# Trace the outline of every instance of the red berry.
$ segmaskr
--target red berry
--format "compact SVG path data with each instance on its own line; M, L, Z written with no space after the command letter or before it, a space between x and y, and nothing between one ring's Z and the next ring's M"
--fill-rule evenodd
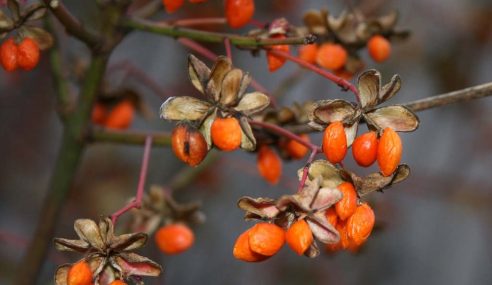
M225 0L225 13L227 21L230 27L235 28L240 28L249 23L254 13L255 9L255 5L254 0Z
M224 151L232 151L240 147L241 143L242 136L242 132L241 127L237 119L232 117L227 118L216 118L212 124L210 131L211 133L212 140L215 146Z
M22 41L18 46L18 52L17 59L19 67L27 71L29 71L36 67L39 61L40 57L40 52L38 44L30 38L26 37Z
M273 72L277 70L283 66L286 61L286 59L282 57L277 56L267 51L267 57L268 67L270 72ZM270 48L273 50L281 51L289 53L289 46L287 45L275 45ZM275 35L270 38L283 39L287 37L284 35Z
M166 10L166 12L171 13L175 12L176 11L184 4L184 0L162 0L162 2Z
M316 60L319 65L325 68L332 70L337 70L343 67L347 60L348 55L346 50L340 44L324 43L318 50L317 56Z
M134 107L132 103L128 100L123 100L116 105L111 111L108 115L104 125L108 128L115 129L127 129L133 121L134 113Z
M257 163L257 167L261 176L267 180L271 184L277 184L281 176L282 172L282 162L280 158L276 152L272 149L266 145L262 145L259 150L258 154Z
M9 40L4 41L0 47L0 61L3 67L6 71L11 72L16 70L18 66L18 48L16 44L12 38L8 39Z
M197 166L204 159L208 152L207 144L202 134L198 131L188 126L184 125L179 125L173 130L172 135L171 141L172 145L172 149L176 156L181 160L191 166Z
M303 60L312 64L316 63L316 59L318 51L318 46L315 44L310 44L308 45L304 45L299 48L299 58Z
M376 132L370 131L360 136L355 139L352 145L352 151L354 159L360 166L367 167L373 164L377 157L378 141Z
M341 162L344 158L346 154L347 150L347 143L345 131L344 127L342 122L337 121L337 122L330 123L324 132L323 139L322 149L324 153L328 160L332 163L337 163Z
M187 226L183 224L177 223L179 224L173 224L161 227L155 234L155 241L158 247L163 253L171 255L178 254L187 250L193 245L194 241L194 234L192 230Z
M385 176L389 176L395 171L399 164L402 156L402 143L400 137L393 129L389 128L384 129L383 134L379 141L377 153L377 159L381 172Z
M353 185L349 182L345 182L336 187L343 193L343 198L335 204L335 209L338 216L340 220L344 221L352 215L355 211L357 207L357 194Z
M368 41L367 45L369 54L376 62L382 62L389 58L389 57L391 53L391 45L389 41L387 39L380 35L376 35L372 37Z

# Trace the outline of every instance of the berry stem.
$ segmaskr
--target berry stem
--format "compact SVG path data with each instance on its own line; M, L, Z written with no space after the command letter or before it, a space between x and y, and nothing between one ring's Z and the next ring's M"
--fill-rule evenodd
M206 18L197 18L181 19L173 21L169 21L165 23L174 26L184 27L197 26L214 24L221 25L226 24L227 22L226 18L222 17L210 17Z
M232 57L231 44L229 38L225 38L224 40L224 44L226 52L227 57L231 60L232 63Z
M142 160L142 164L140 174L136 195L135 199L133 200L122 208L111 215L111 219L114 225L117 220L121 215L134 208L140 208L141 206L144 190L146 178L148 170L148 166L150 155L150 151L152 147L153 136L147 136L145 141L144 152Z
M307 180L309 168L312 162L313 162L316 155L321 152L321 149L319 148L315 148L317 149L311 149L311 153L303 169L303 174L299 183L298 188L298 193L302 191L305 185L306 180Z

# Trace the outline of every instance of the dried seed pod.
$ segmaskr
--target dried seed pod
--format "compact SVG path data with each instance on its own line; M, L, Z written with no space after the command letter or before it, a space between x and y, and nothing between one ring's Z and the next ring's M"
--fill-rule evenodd
M316 61L319 65L323 67L331 70L335 70L339 69L343 67L347 61L348 55L346 50L339 44L326 43L321 45L319 49L317 54Z
M184 224L178 223L161 227L155 234L155 241L158 247L163 253L171 255L178 254L187 250L193 245L194 241L194 234L192 230Z
M105 127L112 129L127 129L131 125L134 116L135 108L131 101L127 100L123 100L116 105L110 112L107 116L105 123Z
M10 38L5 41L4 41L0 47L0 62L5 70L9 72L15 71L18 67L18 48L16 44L12 38Z
M86 261L82 260L73 265L69 270L67 276L67 285L91 285L92 283L93 275L92 277L92 272L89 265Z
M200 164L206 156L208 152L207 144L202 134L198 131L190 126L186 125L178 125L173 131L171 141L173 151L178 158L182 161L191 166L196 166Z
M402 153L402 144L401 140L399 136L393 129L389 128L385 128L381 137L379 141L377 155L377 159L381 172L385 176L389 176L395 171L399 164L401 159Z
M299 48L299 57L300 59L312 64L315 64L316 62L317 55L318 51L318 46L315 44L311 44L307 45L304 45Z
M391 53L391 45L389 41L387 39L380 35L376 35L372 37L368 41L367 45L368 51L373 60L377 62L382 62L389 58L389 57Z
M249 241L250 249L255 252L259 254L267 256L271 256L277 253L281 248L285 242L285 231L281 228L274 224L263 222L255 225L249 232Z
M355 245L357 247L363 244L367 239L370 235L374 226L375 222L375 216L373 211L370 206L366 203L364 203L357 207L357 208L353 215L348 219L347 224L347 233L349 238Z
M338 216L340 220L344 221L352 215L355 211L357 207L357 194L353 185L348 182L344 182L337 187L343 193L343 197L340 201L335 204L335 209Z
M312 232L309 226L306 221L303 219L295 222L291 226L287 231L285 236L287 244L291 247L291 249L299 255L302 255L311 245L314 239Z
M230 27L235 28L240 28L244 26L249 23L254 14L255 9L255 5L254 0L225 0L225 13L227 21Z
M267 59L268 67L270 72L274 72L280 68L285 64L286 60L285 58L274 55L267 51ZM273 50L281 51L286 52L288 53L290 49L288 45L275 45L270 48ZM274 35L270 38L282 39L286 38L286 36L281 34L279 35Z
M249 233L251 229L249 229L240 235L237 239L234 246L233 250L233 254L235 258L243 261L250 262L259 262L269 258L269 256L265 256L257 253L251 250L249 243Z
M322 148L324 153L328 160L332 163L337 163L341 162L344 158L346 154L347 150L347 140L344 127L342 122L338 121L330 124L326 128L324 132Z
M266 180L271 184L277 184L281 176L282 172L282 162L280 158L276 152L271 148L266 145L262 145L259 150L257 160L257 167L260 174Z
M287 152L288 155L294 159L300 159L304 157L309 151L309 148L308 148L302 144L294 140L289 140L284 144L282 145L283 149ZM310 142L310 137L306 134L300 134L299 137L301 137L304 141L309 142Z
M39 61L40 57L40 50L38 44L32 38L27 37L22 40L18 46L18 52L17 59L19 67L27 71L34 69L37 65Z
M226 118L221 118L217 117L213 122L211 128L211 135L213 143L221 150L226 151L232 151L236 149L241 145L242 133L240 125L237 119L232 117Z
M373 164L377 157L378 141L376 132L370 131L360 136L355 139L352 145L352 152L354 159L359 166L367 167Z

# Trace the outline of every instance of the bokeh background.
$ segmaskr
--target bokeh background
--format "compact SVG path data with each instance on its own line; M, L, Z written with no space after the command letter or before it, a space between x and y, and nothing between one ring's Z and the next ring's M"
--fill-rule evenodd
M281 184L272 188L256 174L256 156L243 152L221 153L219 159L186 188L175 193L176 200L183 202L201 200L207 222L194 228L197 243L188 251L178 256L162 256L151 240L142 252L162 264L166 270L159 280L147 279L150 284L492 284L492 177L492 98L477 101L420 112L421 126L416 132L403 135L404 147L403 161L412 167L412 175L408 180L384 193L371 195L379 227L359 254L342 253L335 255L324 254L313 260L297 256L286 247L278 255L263 263L250 265L232 258L232 247L237 236L251 225L242 220L243 212L235 206L237 199L243 195L276 197L296 190L296 170L304 165L302 161L285 163ZM15 268L33 234L43 199L46 193L61 137L61 124L55 112L55 103L47 56L43 55L42 63L32 72L0 73L0 192L0 284L9 284L13 275L23 273ZM402 91L391 103L401 103L490 81L492 77L492 2L485 0L417 0L412 1L352 0L365 15L377 15L396 9L401 13L399 27L411 29L412 35L408 41L394 44L392 57L383 64L374 64L364 52L368 67L380 69L386 82L397 72L403 79ZM59 218L55 235L74 238L73 219L84 217L96 219L119 208L135 193L143 147L109 144L98 144L87 147L68 199ZM114 67L106 76L109 88L131 87L139 91L156 115L164 96L197 94L187 79L186 66L188 50L173 39L134 31L116 50L110 59L111 64L133 65L142 70L157 83L159 90L140 79ZM267 89L274 92L296 73L296 83L283 92L279 104L285 105L309 99L346 98L351 96L316 74L301 72L295 64L289 63L273 75L268 72L264 54L254 58L249 52L233 49L235 65L249 71ZM345 1L257 0L255 19L264 23L282 15L295 24L301 24L303 12L311 8L327 8L336 15L348 6ZM175 158L169 148L155 147L152 151L147 184L166 185L186 166ZM88 52L80 43L63 36L61 43L67 70L67 80L71 80L74 94L78 91L75 76L69 74L87 61ZM171 15L160 14L156 19L176 19L197 16L223 16L222 1L209 0L206 4L196 6L188 3L178 13ZM97 6L91 1L70 0L65 4L89 26L94 26L98 19ZM56 253L52 247L38 284L52 284L52 275L58 263L76 261L77 255ZM138 117L131 129L143 131L149 130L168 131L174 126L155 117L149 121ZM222 45L208 45L216 53L225 53ZM349 157L348 167L357 169ZM311 138L319 141L319 135Z

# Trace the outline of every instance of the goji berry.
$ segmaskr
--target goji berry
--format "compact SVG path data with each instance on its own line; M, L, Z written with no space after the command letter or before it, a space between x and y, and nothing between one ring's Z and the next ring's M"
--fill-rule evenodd
M354 213L347 221L347 234L350 239L357 247L363 244L367 239L370 235L374 226L375 222L375 216L373 211L370 206L366 202L357 207L356 211Z
M255 5L254 0L225 0L225 13L227 21L230 27L235 28L240 28L249 23L254 14L255 9Z
M393 129L389 128L384 129L383 133L379 141L377 153L377 158L378 164L382 174L385 176L389 176L395 171L399 164L402 156L402 143L400 137Z
M288 155L294 159L299 159L303 158L308 152L309 150L310 149L305 146L297 141L293 140L289 140L283 145L282 146L285 151L286 151ZM299 137L303 139L305 141L309 143L310 141L310 137L306 134L300 134Z
M224 151L232 151L236 149L241 145L242 133L240 125L237 119L231 117L227 118L216 118L212 124L211 129L211 134L212 140L215 146Z
M116 105L110 112L107 117L105 123L104 123L107 128L116 129L126 129L129 127L133 120L135 109L132 103L128 100L123 100Z
M316 62L321 66L328 69L332 70L336 70L342 68L345 64L347 60L348 55L346 50L340 44L325 43L319 48L317 53Z
M295 222L291 226L287 231L285 236L287 244L291 247L291 249L299 255L302 255L311 245L313 241L313 235L311 230L309 226L306 221L303 219Z
M272 184L277 184L281 176L282 172L282 162L280 158L276 152L272 149L266 145L262 145L259 149L258 153L257 162L257 167L260 174L263 178Z
M171 139L172 149L176 156L182 161L191 166L197 166L204 159L208 152L207 144L203 136L200 132L193 128L189 126L185 125L179 125L173 130Z
M67 277L67 284L70 285L92 285L92 280L93 278L91 269L89 265L86 261L83 260L78 262L71 266L68 272Z
M337 187L343 194L343 198L335 204L335 209L337 214L339 218L343 221L350 217L355 211L357 207L357 194L352 184L348 182L344 182Z
M176 223L161 227L155 234L155 241L159 249L164 253L169 255L182 253L188 249L193 245L194 241L194 235L191 229L187 226L180 223Z
M265 256L271 256L278 252L281 248L285 242L285 231L277 225L264 222L255 225L249 232L249 244L252 251Z
M269 258L269 256L265 256L257 253L251 250L249 243L249 233L251 229L249 229L240 235L237 239L234 246L233 250L233 254L235 258L243 261L250 262L257 262L262 261L268 258Z
M372 57L374 61L378 62L382 62L389 58L389 57L391 53L391 45L389 41L387 39L380 35L376 35L372 37L368 41L367 45L369 54Z
M324 153L328 160L332 163L337 163L341 162L344 158L346 154L347 150L347 141L344 127L342 122L337 121L329 124L325 130L323 136L323 140L322 149Z
M18 52L17 59L19 67L27 71L29 71L36 67L39 61L40 57L40 52L38 44L32 39L26 36L21 42L18 46Z
M377 157L378 143L377 135L374 131L370 131L360 136L355 139L352 145L352 152L354 159L359 166L367 167L373 164Z
M18 48L16 44L12 38L8 39L8 40L4 41L0 47L0 61L4 69L9 72L15 71L18 67Z

